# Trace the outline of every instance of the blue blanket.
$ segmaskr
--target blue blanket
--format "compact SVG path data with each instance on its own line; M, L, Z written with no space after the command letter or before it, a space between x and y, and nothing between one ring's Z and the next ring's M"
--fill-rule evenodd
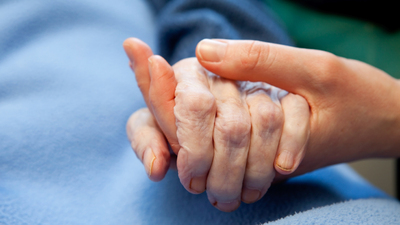
M266 9L256 1L203 1L211 6L206 9L192 1L155 2L151 3L135 0L102 1L96 0L36 0L2 0L0 7L0 224L208 224L258 224L277 220L276 224L354 222L363 224L387 221L391 224L400 222L400 204L361 178L345 165L334 166L313 172L272 187L265 197L255 204L243 205L234 213L222 213L209 204L205 194L193 195L184 190L175 171L170 171L164 180L158 183L149 181L143 167L132 151L125 135L125 123L131 113L145 106L122 48L123 39L133 36L143 39L171 62L191 55L195 51L191 46L204 36L206 29L202 25L216 24L221 27L219 34L208 31L210 36L216 36L259 39L291 44L290 40ZM237 18L235 24L227 16L234 12ZM208 14L206 23L197 20ZM181 28L187 31L178 37ZM194 5L204 11L192 10ZM257 38L257 33L263 34Z

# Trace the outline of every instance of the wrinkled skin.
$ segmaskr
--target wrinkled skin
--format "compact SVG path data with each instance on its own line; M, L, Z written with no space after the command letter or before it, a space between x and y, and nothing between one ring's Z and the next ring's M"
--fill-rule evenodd
M177 156L177 167L181 183L190 193L201 193L206 190L210 202L219 209L225 211L235 210L242 202L251 203L260 199L267 191L275 175L275 170L282 174L289 174L295 171L304 156L309 133L309 107L305 99L297 95L291 94L261 82L232 81L215 75L205 70L198 62L196 58L191 58L180 61L172 67L161 57L152 55L151 49L138 39L129 39L123 44L131 62L131 66L136 75L137 81L150 110L146 109L139 110L132 115L127 124L127 133L134 150L143 163L150 178L156 181L164 177L170 160L164 134Z
M310 123L310 130L308 142L304 146L307 153L298 168L286 174L277 166L281 158L279 153L285 136L285 128L291 124L296 127L295 123L286 123L288 115L292 110L285 110L285 104L282 98L282 106L284 114L284 125L277 155L274 164L277 172L274 180L281 180L333 164L371 157L400 157L400 82L379 69L358 61L342 58L326 52L321 51L297 48L255 41L204 40L198 44L196 51L197 58L200 64L209 71L229 79L265 82L288 91L304 98L310 107L309 119ZM162 140L164 134L173 149L178 152L179 143L176 137L176 128L175 123L166 122L175 120L172 110L164 110L164 114L154 113L155 110L168 109L160 104L155 106L148 103L150 79L138 79L138 83L152 112L143 110L138 111L133 115L128 123L128 134L133 144L136 136L130 134L152 128L151 132L146 137ZM129 58L136 61L137 65L141 65L152 54L150 49L142 48L139 42L132 40L124 43ZM163 151L159 149L154 153L158 159L152 162L153 173L150 178L156 180L162 179L166 169L161 170L169 159L158 153ZM131 124L137 114L143 113L152 120L150 124L144 120L139 122L140 126ZM136 74L145 74L147 68L140 66L134 68ZM174 104L174 94L160 101L165 102L170 102L170 109ZM138 141L141 147L153 145L146 138ZM151 164L144 160L145 169ZM162 63L153 68L150 64L150 71L158 67ZM153 124L157 124L161 128L155 129ZM133 52L141 53L142 58ZM161 77L153 76L155 80ZM294 141L295 137L288 135ZM136 152L141 152L133 146Z

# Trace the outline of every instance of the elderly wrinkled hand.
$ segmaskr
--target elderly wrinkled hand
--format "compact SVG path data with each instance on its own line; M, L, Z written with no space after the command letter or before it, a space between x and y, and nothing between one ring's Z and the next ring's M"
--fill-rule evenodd
M128 121L127 131L134 150L143 163L150 178L154 180L161 180L167 171L170 158L164 134L177 156L177 166L181 183L190 193L201 193L206 190L210 202L219 209L225 211L235 210L242 201L249 203L259 200L267 191L275 175L275 170L282 174L289 174L296 170L304 155L309 132L309 108L307 102L300 96L291 94L262 82L231 81L206 71L198 62L196 58L191 58L180 61L172 67L161 56L153 56L150 48L138 39L129 39L123 44L131 62L131 66L135 73L138 84L149 108L136 111Z

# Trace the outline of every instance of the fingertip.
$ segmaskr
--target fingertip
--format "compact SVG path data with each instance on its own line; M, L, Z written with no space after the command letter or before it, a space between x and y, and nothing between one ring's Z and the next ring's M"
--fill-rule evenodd
M128 37L130 38L125 39L123 43L124 50L125 49L126 49L130 47L131 47L131 46L135 41L136 38L132 37Z
M243 188L241 197L243 202L247 204L253 203L259 200L262 196L261 192L260 191L255 189Z
M193 177L190 182L189 187L191 193L195 194L199 194L203 193L206 189L206 184L207 176L200 176L198 177Z
M146 43L139 39L134 37L130 37L126 39L125 39L123 43L123 47L126 49L129 49L133 47L139 46L148 47L150 48Z
M274 165L277 172L283 175L288 175L294 172L300 164L305 154L310 132L310 109L306 100L301 96L293 94L287 94L281 101L282 108L284 113L285 119L284 127L281 138L278 151Z
M126 39L123 43L123 47L127 55L130 60L130 62L133 62L135 57L135 43L137 42L136 38L131 38L133 37Z
M280 153L279 154L275 162L275 168L277 171L278 172L285 175L289 174L293 172L295 168L294 167L295 162L293 161L295 160L294 157L293 153L289 151L284 151Z
M170 160L170 155L165 153L167 149L147 148L142 161L145 166L146 173L147 173L150 180L157 182L162 180L165 176L169 168Z
M154 159L152 162L151 167L152 165L152 170L150 175L149 178L153 181L157 182L162 180L165 176L169 168L170 164L170 157L163 156L159 157L154 157Z
M289 175L295 172L299 166L303 159L305 155L305 145L301 148L295 149L294 148L292 152L290 151L285 151L278 153L278 155L275 160L274 165L275 170L282 175Z
M227 43L215 40L207 39L203 39L203 40L199 42L196 48L196 54L198 57L199 61L214 63L217 63L222 61L223 60L226 53L227 47Z
M137 157L142 163L149 178L154 181L159 181L163 179L169 167L170 161L170 153L164 136L159 129L153 116L147 108L143 108L131 115L126 125L126 129L128 138L131 143L132 148Z
M232 212L238 209L241 203L238 199L237 201L227 202L221 202L215 201L217 202L211 202L213 206L220 210L220 211L227 212Z
M123 47L133 67L136 63L143 63L143 61L152 55L153 55L153 53L150 47L144 42L137 38L132 37L127 39L123 42Z
M279 174L284 175L289 175L295 171L293 168L287 169L289 168L285 168L276 163L275 162L274 168L275 166L275 169Z
M167 74L172 72L168 78L173 77L173 70L169 63L162 57L158 55L153 55L148 58L148 66L150 73L150 77L156 76L154 77L157 78L157 79L163 75Z

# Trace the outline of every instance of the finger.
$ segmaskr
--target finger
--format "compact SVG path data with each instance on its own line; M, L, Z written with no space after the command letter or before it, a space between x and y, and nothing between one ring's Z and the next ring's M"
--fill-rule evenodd
M281 102L285 119L281 138L275 162L275 170L281 174L285 175L293 173L297 168L304 157L306 145L307 144L310 132L310 110L307 101L303 97L293 94L289 94L281 100Z
M174 111L175 101L175 90L177 83L175 79L175 75L173 70L171 66L160 56L151 56L148 60L148 66L150 74L151 80L149 91L149 98L148 100L155 118L168 141L173 151L177 154L179 150L179 145L178 140L176 134L177 128L176 128Z
M205 192L208 172L210 169L213 158L213 138L214 120L216 112L216 107L214 97L211 93L205 70L199 65L196 58L189 58L181 61L174 65L175 73L178 84L176 90L175 106L174 110L176 118L178 140L181 146L177 160L177 165L181 182L186 189L192 193L200 193Z
M251 123L248 108L238 88L236 82L217 77L213 77L213 82L211 88L212 92L216 99L217 109L214 132L214 156L207 182L207 192L209 200L214 206L223 211L232 211L238 208L241 202L241 194L244 175L246 166L250 137Z
M154 54L151 49L147 44L140 40L136 38L129 38L124 41L123 46L126 53L130 61L130 65L135 74L136 80L139 87L147 105L151 111L148 97L149 93L150 83L150 77L148 65L148 58Z
M260 81L265 82L290 92L304 96L313 91L323 91L326 86L322 87L317 81L321 81L328 77L333 78L338 76L332 76L337 70L340 65L339 58L329 53L321 51L304 49L263 42L255 41L212 40L204 39L197 45L196 54L200 64L208 70L225 78L237 80Z
M150 179L154 181L159 181L163 179L168 169L170 162L170 154L164 136L156 124L153 116L147 108L143 108L132 114L127 123L126 127L128 138L135 153L139 160L141 160Z
M246 203L252 203L260 199L267 191L275 175L274 162L284 122L284 119L282 111L280 107L271 101L271 98L267 95L266 90L261 89L257 91L249 94L246 98L247 103L251 117L251 122L252 126L251 131L251 142L247 162L242 193L242 201Z

